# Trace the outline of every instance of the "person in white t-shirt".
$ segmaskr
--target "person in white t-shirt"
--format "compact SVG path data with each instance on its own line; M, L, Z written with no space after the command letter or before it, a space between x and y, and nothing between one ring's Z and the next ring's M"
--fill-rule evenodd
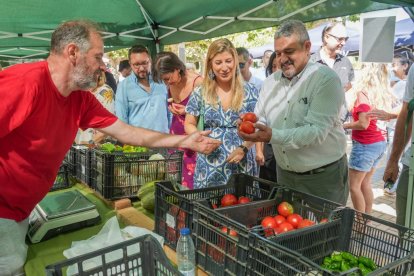
M257 89L257 91L260 91L262 86L263 81L258 78L254 76L250 70L252 63L253 62L247 49L243 47L239 47L236 49L238 55L240 72L244 80L244 81L249 83Z

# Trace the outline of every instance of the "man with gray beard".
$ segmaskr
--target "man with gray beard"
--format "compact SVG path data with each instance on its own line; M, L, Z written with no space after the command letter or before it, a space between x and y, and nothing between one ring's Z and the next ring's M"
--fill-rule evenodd
M281 69L265 80L257 102L255 112L259 118L259 122L254 125L259 130L252 134L238 133L246 141L271 143L276 159L277 183L339 203L346 204L349 192L348 183L348 173L346 151L346 139L339 116L340 110L345 100L340 80L336 73L327 66L309 61L311 44L308 33L303 23L293 20L284 22L276 33L274 41L277 65Z
M102 58L104 53L103 41L97 26L90 21L69 21L59 26L52 34L50 55L45 61L15 65L0 72L0 147L0 275L24 275L23 268L26 259L27 249L25 238L28 227L28 217L35 206L46 194L52 186L62 160L72 144L78 129L94 128L127 144L151 147L183 147L207 154L219 147L219 142L206 136L210 131L197 132L187 136L175 136L130 126L121 121L102 106L92 93L86 90L96 86L97 78L105 68Z

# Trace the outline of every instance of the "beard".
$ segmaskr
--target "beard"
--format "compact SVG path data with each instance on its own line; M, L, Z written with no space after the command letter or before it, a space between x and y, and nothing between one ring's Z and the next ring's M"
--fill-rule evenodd
M138 81L143 80L148 80L148 73L146 72L137 72L139 73L135 73L135 75L138 80Z
M282 72L285 77L289 79L293 78L297 73L296 69L293 62L289 60L289 61L286 62L282 64L281 65Z
M87 90L93 88L95 88L97 84L97 79L100 74L101 70L100 69L96 70L93 74L90 73L86 64L85 60L83 59L81 63L76 67L75 68L73 74L73 80L75 85L81 90Z

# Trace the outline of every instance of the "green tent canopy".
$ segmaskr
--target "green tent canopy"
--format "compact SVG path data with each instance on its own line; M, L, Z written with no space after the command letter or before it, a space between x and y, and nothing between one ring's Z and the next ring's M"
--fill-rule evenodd
M375 1L365 0L246 0L175 0L64 0L52 1L40 0L15 0L11 1L2 1L0 12L0 60L20 60L45 58L49 53L50 36L54 29L63 21L75 19L89 19L102 25L106 52L131 46L135 44L143 44L149 47L154 51L165 45L214 37L237 32L245 31L279 25L285 19L297 19L305 22L365 12L406 6L408 10L413 11L413 0L379 0Z

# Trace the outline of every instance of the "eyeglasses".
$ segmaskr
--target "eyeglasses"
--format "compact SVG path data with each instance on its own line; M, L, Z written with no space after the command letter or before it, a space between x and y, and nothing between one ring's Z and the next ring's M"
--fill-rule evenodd
M246 63L244 62L245 63L239 62L239 66L241 70L242 69L245 67Z
M327 34L327 35L332 37L338 41L336 42L345 42L350 38L348 37L338 37L331 34Z
M148 59L147 61L140 63L136 63L132 64L133 67L137 69L140 67L147 67L150 63L150 62Z

